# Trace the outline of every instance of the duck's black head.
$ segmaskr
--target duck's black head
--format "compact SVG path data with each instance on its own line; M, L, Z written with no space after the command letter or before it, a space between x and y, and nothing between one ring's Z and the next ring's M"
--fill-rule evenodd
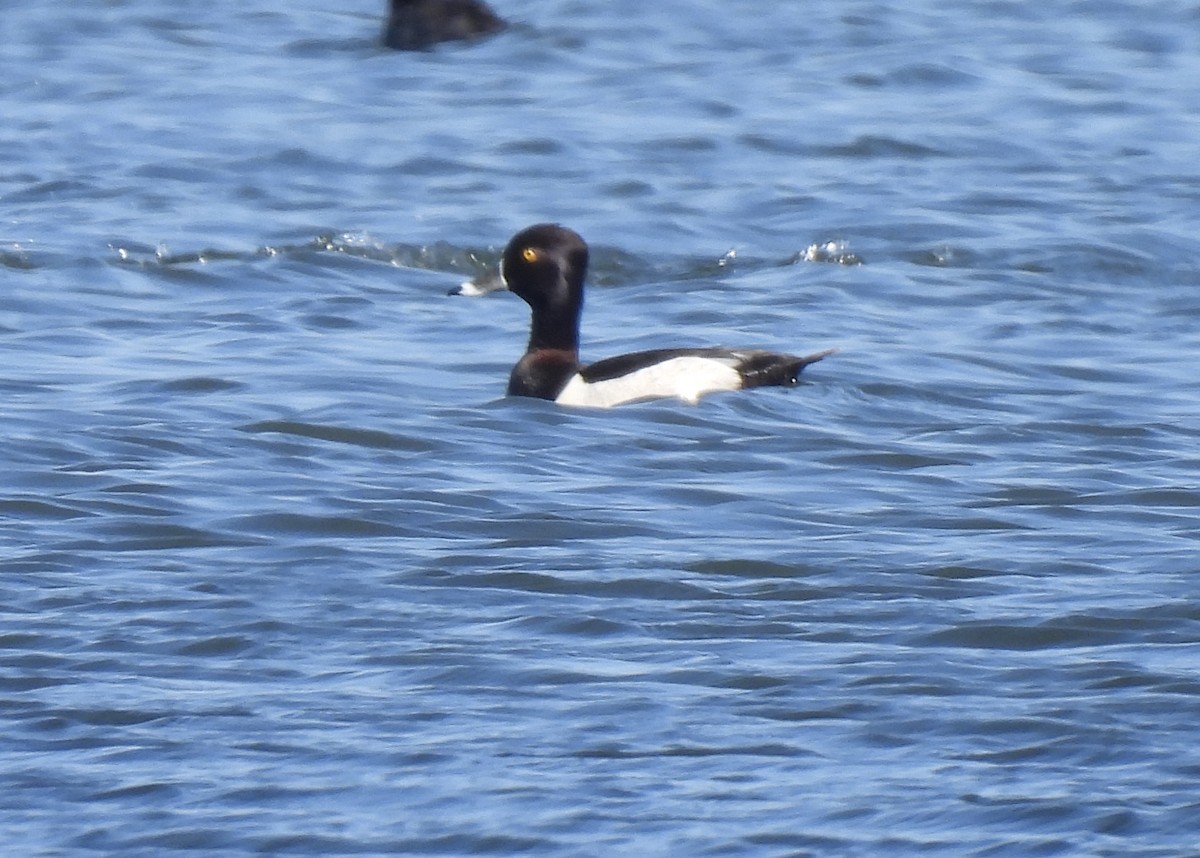
M530 347L577 348L579 318L583 300L583 285L588 262L588 248L583 239L572 230L555 224L537 224L520 231L508 243L501 260L501 275L508 289L523 299L532 308L533 324Z

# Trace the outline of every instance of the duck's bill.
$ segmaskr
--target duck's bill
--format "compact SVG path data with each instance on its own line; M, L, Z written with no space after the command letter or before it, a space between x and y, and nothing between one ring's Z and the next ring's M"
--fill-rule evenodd
M507 289L507 285L501 275L497 272L482 275L472 280L464 282L458 286L451 288L447 294L451 295L458 295L470 297L479 297L493 292Z

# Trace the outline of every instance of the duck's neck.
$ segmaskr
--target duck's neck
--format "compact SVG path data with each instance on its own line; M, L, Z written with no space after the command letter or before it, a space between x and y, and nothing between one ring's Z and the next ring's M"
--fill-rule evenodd
M579 347L579 322L582 308L578 305L552 305L540 307L533 313L530 336L527 351L532 352L548 349L570 352L577 355Z

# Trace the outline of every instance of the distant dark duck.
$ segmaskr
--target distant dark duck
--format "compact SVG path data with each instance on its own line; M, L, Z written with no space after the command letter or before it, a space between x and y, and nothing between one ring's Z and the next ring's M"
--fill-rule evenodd
M440 42L478 39L501 30L507 25L481 0L390 0L390 14L384 30L384 44L390 48L400 50L424 50Z
M579 329L589 248L578 233L556 224L537 224L518 232L505 247L500 266L500 280L488 285L467 282L449 294L478 295L505 288L522 298L532 310L531 332L526 352L511 372L507 392L511 396L535 397L575 406L608 407L634 401L675 396L693 404L707 392L796 384L803 368L831 354L834 348L802 356L758 350L718 348L671 348L629 353L582 366L579 360Z

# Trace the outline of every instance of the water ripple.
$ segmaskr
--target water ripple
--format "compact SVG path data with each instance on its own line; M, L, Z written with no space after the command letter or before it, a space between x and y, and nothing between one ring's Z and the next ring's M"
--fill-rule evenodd
M728 12L712 4L507 7L514 27L488 42L408 55L378 47L379 12L301 5L188 17L137 1L73 6L71 16L7 13L9 72L0 93L13 132L0 142L4 480L0 487L0 699L7 849L14 854L207 853L789 855L1188 854L1195 846L1200 619L1194 594L1200 436L1196 415L1195 45L1183 20L1115 4L989 4L961 16L922 3ZM528 339L528 310L511 294L470 301L445 296L460 280L495 271L506 239L520 226L549 219L575 226L592 244L584 358L680 343L840 350L798 387L586 413L503 397L506 375Z

